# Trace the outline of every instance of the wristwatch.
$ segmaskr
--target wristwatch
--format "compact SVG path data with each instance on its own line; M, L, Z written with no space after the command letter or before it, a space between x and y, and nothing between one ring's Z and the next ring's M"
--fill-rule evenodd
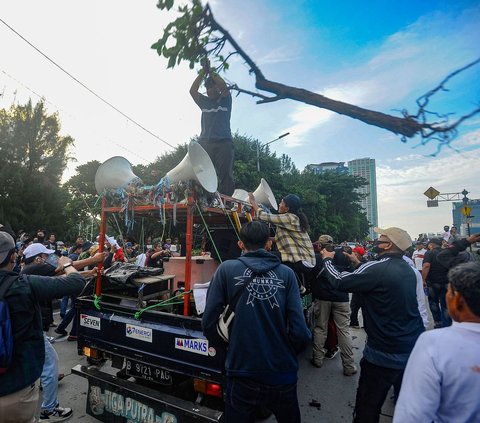
M71 263L68 263L63 266L63 270L64 270L69 267L74 265L70 262Z

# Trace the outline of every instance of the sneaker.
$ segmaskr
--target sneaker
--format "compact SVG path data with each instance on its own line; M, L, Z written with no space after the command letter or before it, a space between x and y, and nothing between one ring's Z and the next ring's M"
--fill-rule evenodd
M67 339L67 341L77 341L78 337L73 335L69 335Z
M68 419L72 416L73 412L74 411L70 408L65 408L58 406L52 411L44 410L43 410L40 415L40 421L57 422L63 421Z
M68 335L67 331L66 331L58 328L54 330L54 332L62 336L66 336Z
M315 360L313 357L310 361L310 363L314 366L318 368L321 368L323 365L323 363Z
M338 353L339 352L339 348L337 347L333 350L328 350L325 355L325 358L330 360L334 358Z
M47 340L52 344L55 343L56 339L53 337L47 336Z
M343 373L346 376L351 376L357 373L357 370L356 366L351 367L353 368L344 368Z

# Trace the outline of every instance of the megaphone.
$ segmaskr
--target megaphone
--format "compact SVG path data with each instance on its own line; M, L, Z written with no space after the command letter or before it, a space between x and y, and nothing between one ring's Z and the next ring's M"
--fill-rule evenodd
M102 194L105 189L112 189L125 188L131 184L139 185L143 183L140 178L133 173L130 162L122 156L114 156L101 164L97 170L95 177L95 187L98 194Z
M213 193L217 191L218 184L217 175L213 164L208 154L198 142L191 142L188 146L188 152L180 163L166 174L166 177L170 183L174 183L178 181L195 180L208 192Z
M257 203L262 204L269 206L277 211L278 207L277 202L273 193L271 189L265 179L261 177L261 181L257 189L253 193L254 196ZM247 194L247 200L248 198L248 192Z
M248 193L246 190L240 189L235 189L235 190L231 196L233 198L241 201L248 202L249 200Z

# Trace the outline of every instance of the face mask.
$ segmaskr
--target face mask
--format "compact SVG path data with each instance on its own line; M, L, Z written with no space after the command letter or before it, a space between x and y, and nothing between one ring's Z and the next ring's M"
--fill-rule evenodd
M384 249L378 246L384 243L379 243L378 239L377 241L376 239L373 244L373 249L374 253L379 254L385 251Z

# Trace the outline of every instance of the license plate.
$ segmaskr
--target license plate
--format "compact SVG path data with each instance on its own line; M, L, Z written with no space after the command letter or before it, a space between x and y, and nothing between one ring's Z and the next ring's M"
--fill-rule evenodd
M145 364L129 360L126 360L126 374L133 377L140 378L150 381L165 385L172 385L172 378L170 372L166 370L160 368Z

